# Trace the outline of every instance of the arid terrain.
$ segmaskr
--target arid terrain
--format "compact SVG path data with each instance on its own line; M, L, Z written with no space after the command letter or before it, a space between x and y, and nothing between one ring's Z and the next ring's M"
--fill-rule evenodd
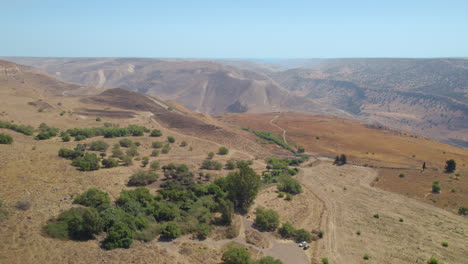
M222 263L221 257L225 249L231 246L247 247L252 257L272 256L288 264L319 264L325 256L333 263L386 263L390 264L425 263L432 255L445 264L463 264L468 254L467 242L468 217L456 214L459 206L468 206L468 151L412 133L328 115L314 115L291 112L222 114L214 117L191 111L197 108L172 98L186 107L166 101L168 94L129 91L92 83L85 86L67 83L34 69L0 60L0 120L37 127L43 122L62 131L67 129L101 127L106 122L122 128L132 124L160 130L164 137L154 139L147 134L128 138L139 142L137 157L146 157L163 165L185 163L200 182L208 183L225 176L232 171L225 168L209 171L200 167L210 151L216 153L221 146L229 147L229 154L213 156L213 160L224 164L229 160L252 160L252 167L258 175L268 170L266 159L273 156L292 157L292 153L255 135L252 130L268 131L294 148L303 147L309 159L298 166L299 172L295 177L304 190L289 201L279 197L276 184L263 184L250 211L242 215L236 214L233 221L234 237L227 237L226 227L218 226L204 241L187 234L171 241L151 240L147 242L136 241L127 249L106 250L100 247L105 235L100 233L93 239L85 241L63 240L49 237L43 229L50 219L77 205L72 203L75 197L90 187L97 187L108 193L113 203L122 191L135 189L127 186L129 176L142 169L140 160L134 160L133 165L89 171L80 171L67 160L56 155L61 148L73 148L79 143L88 143L100 139L112 146L122 138L105 138L101 136L82 140L65 142L59 136L41 140L1 127L0 132L11 135L15 141L10 145L0 143L0 200L4 201L8 215L0 220L0 263ZM309 232L321 230L324 238L311 241L311 248L304 250L291 240L282 239L277 232L264 232L252 225L258 206L276 210L282 223L286 221ZM176 139L169 153L151 157L154 140L165 141L168 135ZM456 159L457 175L442 172L446 159ZM341 166L332 165L334 157L342 154L348 155L348 163ZM152 194L161 189L162 178L146 186ZM430 192L433 180L439 180L443 191L437 194ZM30 208L18 208L17 201L29 201ZM210 173L210 177L197 177L201 173ZM362 260L365 254L370 256L369 261ZM422 172L422 162L428 165ZM448 241L448 248L440 245ZM136 66L126 71L138 70Z
M9 57L8 60L35 67L63 80L83 85L110 88L123 88L157 96L166 100L173 100L191 110L210 114L217 113L253 113L281 111L288 111L335 115L404 130L440 140L450 144L466 147L468 143L468 129L466 117L468 113L468 59L313 59L293 60L199 60L108 58L43 58Z

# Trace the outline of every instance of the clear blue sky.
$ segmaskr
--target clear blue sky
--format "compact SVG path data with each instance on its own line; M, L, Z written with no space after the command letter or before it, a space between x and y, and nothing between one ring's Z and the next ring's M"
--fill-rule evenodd
M372 1L352 0L257 1L253 0L200 0L188 1L172 0L160 1L48 0L35 1L17 0L0 0L0 56L147 57L214 58L319 58L342 57L468 57L468 0L420 0L376 0Z

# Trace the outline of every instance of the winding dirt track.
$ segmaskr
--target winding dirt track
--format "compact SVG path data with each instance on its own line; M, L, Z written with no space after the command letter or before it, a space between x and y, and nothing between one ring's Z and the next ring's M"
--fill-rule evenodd
M276 115L274 118L269 121L269 124L281 130L282 132L282 136L283 140L287 145L286 134L286 130L282 128L274 123L273 122L280 117L280 115Z
M338 167L332 165L328 162L323 162L316 167L304 167L298 178L304 185L315 193L324 202L325 208L321 221L321 227L325 234L324 239L320 240L314 252L314 259L318 260L323 257L328 257L332 263L361 263L365 253L371 255L371 263L425 263L431 256L435 256L444 263L460 264L465 262L468 255L468 222L466 218L451 213L446 211L394 193L371 187L370 182L376 178L376 172L372 169L348 165ZM448 241L450 246L446 248L441 246L442 241ZM379 219L372 217L377 213L381 215ZM399 217L404 218L404 222L399 222ZM361 232L360 236L356 235L357 231Z

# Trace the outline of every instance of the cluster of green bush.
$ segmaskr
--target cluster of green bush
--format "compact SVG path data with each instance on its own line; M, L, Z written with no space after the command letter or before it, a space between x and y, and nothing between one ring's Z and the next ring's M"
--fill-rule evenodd
M82 128L77 128L69 129L66 131L70 136L75 137L75 140L79 139L80 140L99 136L103 136L106 138L124 137L131 136L142 136L146 133L151 131L149 129L143 126L133 125L129 125L124 128L112 127L108 127Z
M261 184L260 177L251 168L244 166L238 171L230 173L227 177L221 178L210 184L201 184L195 183L193 175L185 164L169 164L162 167L167 178L156 195L152 195L145 187L138 187L133 190L123 190L112 207L108 194L96 188L91 188L76 198L73 202L86 207L76 207L64 212L45 226L45 232L54 238L86 240L103 231L108 233L102 245L108 249L119 247L126 248L131 245L135 237L142 240L148 241L160 235L161 239L172 239L182 235L195 233L201 239L206 238L210 233L214 224L230 225L235 209L246 210L250 207L257 194ZM84 151L83 147L79 147L78 151Z
M41 123L38 130L39 132L35 137L36 140L44 140L49 139L52 137L58 136L57 135L60 129L52 127L51 127L44 123Z
M266 167L267 171L263 173L263 182L266 184L277 183L280 178L284 177L288 177L296 175L300 170L297 168L291 168L288 166L298 166L304 162L309 158L305 157L301 157L293 159L281 159L276 157L272 157L267 159L267 165Z
M121 206L111 207L110 199L107 193L95 188L91 188L75 198L74 203L82 205L87 207L80 207L72 208L60 214L57 218L52 220L45 226L44 230L49 236L62 239L86 240L94 238L93 236L103 231L107 232L107 236L102 245L109 250L118 247L127 248L133 243L133 233L148 226L150 220L144 215L136 215ZM140 203L149 197L152 197L147 189L143 190L140 189L131 191L122 191L121 195L118 199L127 199L132 201L135 205Z
M13 137L9 135L4 133L0 133L0 144L12 144L13 142Z
M241 247L234 247L227 249L223 254L222 259L223 263L228 264L282 264L283 262L270 256L266 256L261 258L258 260L253 260L247 248Z
M282 225L278 230L279 233L283 238L288 239L292 239L296 241L296 242L300 242L304 241L308 242L312 241L312 234L309 232L303 229L295 229L293 225L288 222L286 222L282 224Z
M12 130L25 135L33 135L34 131L34 129L32 126L20 125L14 124L10 122L6 121L0 121L0 128L3 128Z
M207 159L202 162L201 169L212 170L221 170L223 168L223 164L222 163L218 161L212 160Z
M64 158L72 160L72 165L78 168L83 171L87 171L98 170L101 166L101 162L103 167L110 168L119 166L118 161L112 158L102 159L95 154L86 152L87 149L94 150L103 151L108 148L108 144L102 141L95 141L90 144L89 149L87 144L79 144L73 149L61 148L58 153L58 156Z

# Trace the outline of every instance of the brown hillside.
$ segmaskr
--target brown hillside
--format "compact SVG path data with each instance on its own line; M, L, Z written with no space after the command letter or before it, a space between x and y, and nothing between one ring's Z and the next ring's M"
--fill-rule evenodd
M269 131L281 137L284 128L287 142L291 145L304 146L307 154L322 155L332 158L337 155L346 154L350 163L379 168L380 179L376 183L379 187L432 203L440 207L456 211L460 205L468 204L468 150L449 145L410 133L386 128L379 126L372 126L359 122L330 116L312 115L297 113L272 113L268 114L225 114L217 116L219 120L238 128L248 128L258 130ZM462 176L444 173L444 166L447 159L455 159L458 165L458 171ZM445 191L436 195L430 193L432 181L440 181ZM274 151L281 150L275 145L265 145ZM251 138L257 138L253 133L243 131L247 137L249 133ZM428 167L423 173L421 167L424 161ZM400 173L406 174L404 178L399 177ZM454 188L457 192L450 192ZM286 150L281 151L286 154Z

